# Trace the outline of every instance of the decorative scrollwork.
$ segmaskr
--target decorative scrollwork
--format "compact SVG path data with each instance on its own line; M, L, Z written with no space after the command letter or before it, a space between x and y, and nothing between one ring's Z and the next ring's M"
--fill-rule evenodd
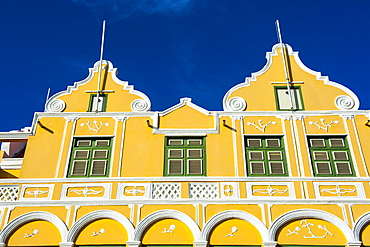
M353 108L355 104L354 100L350 97L345 95L340 95L335 99L335 103L338 109L339 108L341 110L349 110Z
M246 109L247 105L246 101L243 98L239 97L232 97L227 103L227 108L232 111L242 111Z
M141 99L137 99L135 100L131 103L131 107L133 111L138 112L144 112L149 110L150 106L145 100Z
M61 112L65 109L66 105L66 104L63 100L57 99L56 99L47 103L46 108L46 112L53 112L57 113Z

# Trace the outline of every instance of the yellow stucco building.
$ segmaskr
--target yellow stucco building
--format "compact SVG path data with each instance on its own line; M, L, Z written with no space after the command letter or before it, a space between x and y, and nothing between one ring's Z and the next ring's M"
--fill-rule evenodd
M46 103L44 112L35 112L32 126L15 132L0 132L2 150L0 154L0 246L141 246L262 246L266 247L285 246L370 246L370 136L369 111L359 110L359 100L351 90L306 67L289 45L276 44L266 55L267 63L263 68L229 90L223 97L223 111L210 111L194 104L190 98L182 98L178 104L161 112L150 111L151 103L147 96L116 76L117 70L110 61L96 62L87 78L50 97Z

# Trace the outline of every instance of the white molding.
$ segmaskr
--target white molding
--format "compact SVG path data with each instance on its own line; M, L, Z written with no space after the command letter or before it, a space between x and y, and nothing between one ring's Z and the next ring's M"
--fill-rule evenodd
M283 199L295 199L296 197L295 193L294 184L293 182L253 182L251 183L246 183L247 198L250 199L272 200L279 200L279 201ZM267 186L271 186L275 185L280 186L287 186L288 190L287 193L288 191L289 196L254 196L252 187L256 185L260 185L259 186L263 185Z
M14 219L1 230L0 235L0 243L5 243L10 236L15 231L21 226L29 222L36 221L47 221L51 223L56 227L57 227L61 236L62 241L65 242L66 237L68 232L67 227L63 221L57 216L51 213L42 211L34 211L36 212L32 212L26 213Z
M215 227L222 222L226 220L233 219L238 219L246 221L252 224L258 230L261 235L262 239L262 241L267 241L268 239L268 232L266 226L255 216L251 214L244 211L236 210L228 210L219 213L211 217L205 225L202 231L202 239L207 240L209 239L212 232Z
M20 194L19 200L22 201L33 201L37 200L38 201L47 200L51 200L53 194L54 184L25 184L27 185L22 185L22 188ZM37 198L37 194L35 198L25 198L24 195L26 191L27 188L37 188L35 189L41 188L48 189L47 193L48 193L47 197L39 198Z
M0 169L5 170L17 170L22 168L23 158L2 158L2 159L0 163Z
M132 223L123 215L122 214L115 211L109 210L99 210L87 214L85 215L75 222L68 233L66 240L68 242L74 242L76 239L81 230L83 230L85 226L86 226L92 222L101 219L110 219L114 220L118 222L126 229L128 237L128 241L132 241L134 236L134 227Z
M310 218L318 219L322 220L327 221L338 227L345 236L348 242L352 242L356 240L355 239L349 226L342 220L336 216L332 214L325 211L313 209L297 209L299 210L294 210L287 213L283 214L276 218L272 224L269 229L268 236L268 241L273 241L277 240L277 236L280 229L290 222L301 219Z
M351 110L358 110L360 102L357 96L348 88L342 85L332 81L330 81L328 76L322 76L321 73L310 69L305 65L303 63L300 59L297 52L293 52L292 47L287 44L284 44L287 50L287 56L292 56L299 67L304 71L315 76L317 80L323 81L323 84L333 86L342 90L350 96L354 102ZM251 82L256 81L258 76L263 74L269 69L272 64L272 56L279 56L277 49L281 47L281 44L276 44L272 47L272 51L266 53L266 59L267 61L263 68L259 71L252 73L250 77L246 77L244 82L236 85L227 91L223 99L223 108L226 112L228 110L227 103L229 98L232 93L238 89L243 87L250 86Z
M325 182L313 182L314 189L315 193L317 199L324 199L328 200L335 199L357 198L358 199L366 199L364 190L362 182L341 183ZM319 188L319 187L323 185L328 186L335 186L333 187L340 186L347 186L352 185L356 187L357 196L321 196L321 192Z
M150 183L120 183L118 184L117 195L117 199L137 200L138 199L151 199L151 192L152 184ZM142 196L137 196L133 194L135 193L134 191L132 196L125 196L124 194L126 186L127 187L144 187L144 191Z
M183 222L184 223L188 226L193 235L194 242L199 241L204 241L204 239L202 239L201 234L199 227L193 219L184 213L176 210L166 209L164 210L160 210L150 214L143 219L137 226L135 230L134 237L134 241L138 241L141 240L146 230L150 227L155 223L163 219L176 219Z
M80 81L76 82L75 82L73 86L69 86L68 85L67 90L59 92L55 94L48 99L45 104L45 110L46 112L50 112L50 107L53 103L55 101L60 99L57 99L61 96L72 94L72 92L78 90L79 87L90 82L93 78L94 77L94 73L99 71L99 69L100 61L98 61L94 64L93 68L89 68L88 71L89 71L89 75L84 79ZM143 93L139 91L135 90L133 85L129 85L127 81L121 81L117 76L118 72L116 67L115 69L113 65L110 61L104 60L103 61L103 65L108 68L107 74L108 73L110 73L112 80L119 85L123 85L123 90L128 90L130 94L133 94L138 96L142 98L146 104L146 106L145 110L149 110L151 105L151 103L148 97ZM63 108L61 111L64 110Z
M62 187L61 195L60 200L103 200L110 199L112 183L82 183L76 184L78 183L74 184L63 184ZM79 196L73 197L68 197L67 194L69 188L71 188L72 187L78 187L85 188L86 193L88 193L88 187L100 187L104 188L104 193L103 191L102 196L96 197L88 197L88 194L84 197L77 197Z
M359 217L353 227L353 233L355 242L356 241L361 241L361 234L364 228L369 224L370 220L370 212L367 212Z

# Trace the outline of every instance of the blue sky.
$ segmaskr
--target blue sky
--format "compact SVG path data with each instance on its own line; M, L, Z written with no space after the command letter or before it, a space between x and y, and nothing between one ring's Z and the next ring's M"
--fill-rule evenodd
M370 88L368 79L370 47L370 1L281 0L277 1L267 0L115 0L19 0L15 1L3 1L0 10L0 80L2 92L2 108L0 131L19 129L30 125L35 111L43 111L47 90L51 87L51 95L88 76L88 70L99 58L102 20L107 19L104 59L110 60L119 71L118 77L122 80L127 80L151 99L153 111L161 111L178 103L181 97L191 97L195 103L209 110L222 110L222 98L228 89L244 80L246 76L261 69L266 62L265 55L277 41L274 23L276 19L280 20L284 41L300 52L301 59L308 67L353 90L360 98L360 109L370 109L370 102L367 98Z

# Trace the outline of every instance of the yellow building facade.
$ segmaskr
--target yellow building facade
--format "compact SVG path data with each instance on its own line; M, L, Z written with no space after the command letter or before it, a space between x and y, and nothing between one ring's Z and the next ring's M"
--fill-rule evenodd
M117 70L110 61L97 62L90 70L87 78L50 97L45 104L45 112L35 112L32 126L18 131L0 133L2 147L0 153L0 246L126 246L130 247L149 246L190 246L199 247L262 246L266 247L285 246L370 246L370 136L369 111L359 110L359 100L351 90L306 67L290 46L277 44L266 54L267 64L225 93L222 111L210 111L194 104L190 98L182 98L179 103L161 112L151 111L150 99L127 82L117 78Z

